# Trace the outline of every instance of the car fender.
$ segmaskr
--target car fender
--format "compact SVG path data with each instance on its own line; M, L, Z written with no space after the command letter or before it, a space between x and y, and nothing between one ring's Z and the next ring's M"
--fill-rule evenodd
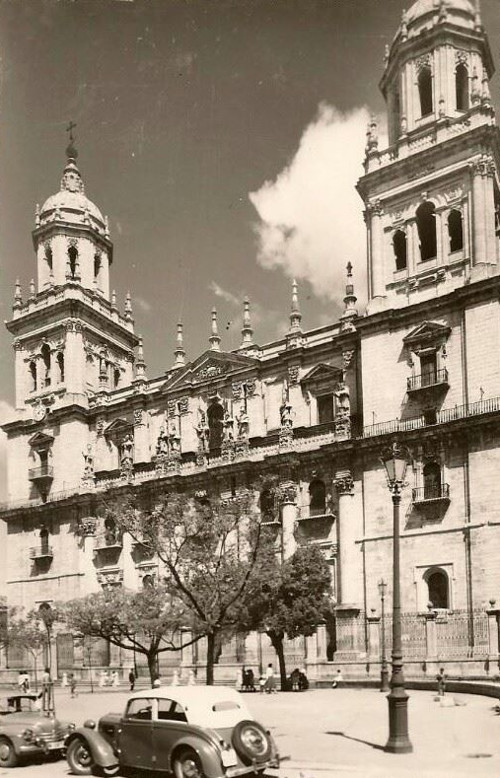
M110 767L119 764L119 758L110 744L98 731L85 727L80 727L73 731L66 741L66 749L72 741L78 738L84 740L88 746L93 758L94 762L101 767Z
M196 736L196 735L187 734L177 741L170 757L170 770L173 771L173 763L176 753L185 748L191 748L197 753L202 762L204 775L208 778L218 778L223 775L224 771L221 760L220 754L216 746L209 741Z

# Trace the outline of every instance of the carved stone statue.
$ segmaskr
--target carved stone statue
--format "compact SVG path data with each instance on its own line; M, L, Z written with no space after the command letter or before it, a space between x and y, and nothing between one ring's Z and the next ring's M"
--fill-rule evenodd
M230 442L234 440L234 420L227 409L224 411L223 424L223 438L224 442Z
M94 458L92 452L92 447L90 443L87 446L86 451L82 452L84 459L84 478L93 477L94 473Z
M122 443L121 448L121 466L124 467L131 466L133 463L133 458L134 446L132 434L128 433L125 437Z
M209 434L210 431L207 422L206 414L203 410L199 409L199 420L198 424L195 428L196 432L198 436L199 446L203 451L207 450L208 446Z
M293 423L292 408L291 404L287 401L286 401L281 405L280 409L281 427L289 429L293 428Z
M249 417L245 408L242 408L236 418L237 423L238 427L238 438L243 439L248 438L249 434Z

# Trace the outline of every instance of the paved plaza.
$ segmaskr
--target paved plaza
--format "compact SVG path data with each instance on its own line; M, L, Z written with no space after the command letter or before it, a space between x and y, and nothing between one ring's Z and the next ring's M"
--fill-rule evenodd
M400 776L404 778L422 777L441 778L445 776L500 776L500 717L493 711L497 701L492 698L463 694L447 695L457 703L453 706L441 707L430 692L411 692L409 705L410 731L414 752L408 755L389 755L382 750L387 738L387 702L384 695L375 690L336 689L332 690L314 690L298 694L244 695L254 715L271 729L282 753L291 757L279 771L279 778L323 778L357 775L389 778ZM97 718L105 712L121 710L127 695L123 692L82 693L76 700L70 699L68 690L57 690L57 712L59 717L72 719L78 723L89 717ZM21 767L15 774L32 778L57 778L68 775L66 762ZM0 774L13 778L12 771L4 770Z

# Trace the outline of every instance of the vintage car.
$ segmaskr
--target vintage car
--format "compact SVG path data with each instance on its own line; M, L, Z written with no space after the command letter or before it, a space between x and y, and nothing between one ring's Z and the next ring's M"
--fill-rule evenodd
M238 692L231 688L194 686L180 687L165 686L135 693L129 697L123 714L108 714L101 718L97 728L94 721L87 721L67 737L67 760L72 774L87 775L97 771L105 775L116 775L122 768L171 772L177 778L231 778L249 773L259 773L270 767L278 767L280 760L276 746L269 732L255 721Z
M48 717L41 712L40 697L33 693L13 692L0 697L0 768L15 767L21 760L52 754L60 756L64 753L66 736L75 728L75 724L65 724L53 717Z

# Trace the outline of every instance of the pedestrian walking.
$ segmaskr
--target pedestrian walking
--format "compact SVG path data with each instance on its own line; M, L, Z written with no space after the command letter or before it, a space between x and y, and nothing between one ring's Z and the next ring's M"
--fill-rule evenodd
M265 680L265 689L266 693L270 694L275 691L275 685L274 672L273 667L271 662L266 669Z
M446 685L446 675L444 670L445 669L441 667L437 676L436 675L438 696L441 697L445 695Z
M53 691L53 683L49 667L45 667L41 678L42 692L42 707L45 712L52 712L54 708Z
M339 683L343 682L343 678L341 669L339 667L337 670L337 674L334 679L332 683L332 688L337 688L339 684Z
M76 692L77 682L75 676L72 672L69 677L70 697L74 698L78 696L77 690Z
M266 680L265 676L261 674L259 678L259 690L261 694L264 692L265 684L266 684Z
M129 670L128 678L130 686L130 692L134 691L135 686L136 676L134 669Z

